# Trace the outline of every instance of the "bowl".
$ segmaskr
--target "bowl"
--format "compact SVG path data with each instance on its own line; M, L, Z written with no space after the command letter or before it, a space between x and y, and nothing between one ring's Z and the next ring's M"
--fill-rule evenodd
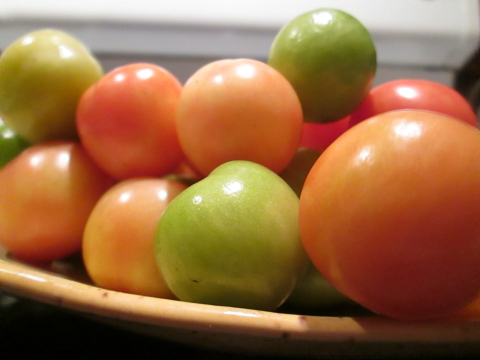
M144 335L214 350L257 355L280 356L284 358L354 358L360 355L371 358L386 357L414 357L435 356L451 358L480 355L480 321L449 320L422 322L402 322L375 315L354 306L343 309L327 309L321 314L295 313L288 309L281 309L277 312L259 311L248 309L200 304L135 295L103 289L92 284L82 264L80 254L46 265L24 263L11 257L4 248L0 248L0 290L13 295L51 305L96 321Z

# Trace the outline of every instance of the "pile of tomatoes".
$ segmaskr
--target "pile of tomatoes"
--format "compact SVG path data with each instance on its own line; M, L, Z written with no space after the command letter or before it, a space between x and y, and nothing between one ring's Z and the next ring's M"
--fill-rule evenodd
M299 219L301 239L312 264L333 286L350 299L382 315L400 319L427 319L440 317L462 308L480 296L480 132L476 115L466 100L452 88L427 80L401 79L370 88L375 59L363 72L361 101L346 115L325 119L304 118L305 100L291 79L272 63L249 59L217 60L200 69L184 84L159 65L144 63L127 64L105 74L96 74L78 93L68 128L60 137L30 119L33 112L55 111L56 97L42 98L43 106L21 111L15 108L15 90L22 98L24 90L11 86L7 92L2 71L8 71L6 50L0 59L0 114L9 128L26 141L0 171L0 244L18 259L33 262L53 261L82 251L92 278L99 285L122 291L169 298L176 298L162 281L154 260L152 234L162 213L170 202L188 186L205 178L218 166L232 160L248 160L259 164L278 174L294 187L299 197ZM105 236L119 239L116 245L92 246ZM316 152L308 161L297 162L305 148ZM20 41L24 47L35 43L35 34L28 34ZM50 34L50 41L59 49L58 31ZM34 64L29 63L19 71L33 71ZM115 253L111 259L94 254ZM106 229L101 225L109 221L115 228ZM0 157L8 144L2 139ZM15 129L16 117L22 117L21 125ZM42 32L40 43L49 42ZM57 59L72 59L67 54Z

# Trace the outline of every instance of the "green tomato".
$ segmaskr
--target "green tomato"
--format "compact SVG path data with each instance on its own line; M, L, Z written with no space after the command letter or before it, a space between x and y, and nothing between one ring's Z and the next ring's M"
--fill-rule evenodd
M45 29L27 34L15 41L6 48L0 58L0 115L8 126L26 140L32 143L58 139L77 139L75 117L77 103L83 92L103 75L103 71L98 61L81 42L68 34L57 30Z
M155 237L155 253L157 264L171 290L180 300L192 302L266 310L275 310L283 303L305 271L308 261L299 236L298 221L298 198L291 188L276 174L265 167L252 162L239 160L225 163L214 170L207 177L186 189L171 202L158 222Z
M19 136L3 122L0 117L0 169L2 168L11 160L30 145L29 143Z
M339 291L321 275L319 272L310 261L305 275L301 278L285 303L286 306L291 306L300 311L310 311L317 310L328 307L351 304L355 304L355 303Z
M277 35L272 44L268 60L268 64L275 68L288 79L296 91L301 103L306 122L325 123L336 121L348 115L360 105L367 95L372 85L376 70L376 49L370 34L363 24L346 12L335 9L322 8L305 13L295 18L284 26Z
M310 170L321 154L322 153L320 150L307 148L299 148L295 156L288 166L278 175L288 184L289 184L299 198L306 178Z

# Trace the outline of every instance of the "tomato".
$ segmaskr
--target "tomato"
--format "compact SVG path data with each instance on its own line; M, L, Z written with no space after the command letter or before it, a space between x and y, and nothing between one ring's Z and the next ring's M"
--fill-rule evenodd
M464 97L454 89L443 84L428 80L412 79L399 79L381 84L372 89L362 105L351 114L350 127L368 118L385 112L394 110L411 109L428 110L448 115L478 127L477 117L472 107Z
M117 179L123 179L141 176L160 176L177 166L184 157L179 144L175 124L175 114L182 87L178 80L166 70L153 64L136 63L127 65L114 69L86 91L80 100L77 111L77 126L81 141L87 151L103 170Z
M317 123L305 122L303 126L303 131L302 138L300 144L301 147L309 148L314 149L321 151L325 149L337 138L344 132L348 129L349 125L349 116L340 120L334 122L326 123Z
M103 195L94 208L89 218L85 228L82 251L86 270L95 284L108 289L142 295L166 298L174 298L157 267L154 255L154 234L156 225L163 212L172 199L182 192L187 186L177 181L153 178L137 178L122 181L111 188Z
M297 283L294 289L285 302L286 307L292 307L298 312L312 311L319 310L323 308L344 305L353 305L354 303L347 297L340 292L325 279L313 265L310 261L303 276Z
M450 117L427 111L405 110L385 113L369 119L348 130L323 152L307 176L300 199L300 230L303 243L313 263L325 278L347 296L370 310L392 318L412 320L436 318L465 305L480 294L480 130Z
M84 91L103 76L103 71L99 62L84 44L69 34L55 29L41 29L24 35L5 48L0 58L0 114L7 125L16 133L30 143L36 143L52 140L78 140L75 122L75 113L78 102Z
M230 161L218 167L202 180L192 185L172 200L159 220L155 234L155 257L166 282L175 295L182 301L274 311L284 302L305 270L308 260L300 239L298 227L298 197L280 176L263 166L249 161Z
M478 296L474 301L456 311L455 311L448 316L449 319L462 320L466 321L465 320L469 321L473 320L480 321L480 296Z
M336 121L347 116L357 108L369 93L376 71L377 64L375 44L369 32L361 22L350 14L338 9L320 8L299 15L286 24L277 34L271 46L267 63L276 69L286 77L295 89L301 101L305 122L324 123Z
M22 138L6 125L0 117L0 169L4 166L11 160L30 145L27 141Z
M287 167L279 175L292 189L299 197L303 186L304 182L311 168L321 154L321 151L315 149L305 148L301 147L303 148L299 148L294 158Z
M250 59L217 60L206 65L193 74L185 84L178 106L177 121L178 136L183 150L190 163L204 175L208 175L213 169L228 161L235 160L248 160L262 165L277 173L284 169L295 155L301 138L303 121L301 106L295 91L289 83L279 72L262 62Z
M25 150L0 170L0 243L13 255L21 259L33 261L49 261L61 258L81 250L82 234L88 217L95 204L103 193L113 184L113 179L100 170L77 142L55 141L35 145Z

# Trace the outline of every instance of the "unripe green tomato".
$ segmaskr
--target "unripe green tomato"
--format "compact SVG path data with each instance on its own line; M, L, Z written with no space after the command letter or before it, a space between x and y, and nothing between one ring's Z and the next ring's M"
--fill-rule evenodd
M321 275L310 261L305 275L301 278L285 303L285 305L295 308L298 312L305 311L313 311L341 305L353 305L355 303L339 291Z
M103 75L103 71L98 61L79 40L64 32L53 29L45 29L32 32L23 36L11 44L5 49L0 58L0 115L4 121L12 130L31 143L36 143L55 139L68 140L77 139L75 120L75 114L78 101L83 92Z
M7 163L15 157L21 152L29 146L29 143L20 137L3 122L0 117L0 169L4 167Z
M275 68L287 78L295 89L302 105L305 122L326 123L341 119L348 115L359 106L368 94L376 72L376 49L370 33L360 21L351 15L338 9L321 8L300 15L289 22L280 30L272 44L268 60L268 64Z
M205 178L186 189L173 200L164 212L157 226L155 238L156 260L168 286L180 300L191 302L265 310L275 310L283 303L305 271L308 261L299 237L298 220L298 198L291 188L276 174L265 167L249 161L231 161L219 166Z

